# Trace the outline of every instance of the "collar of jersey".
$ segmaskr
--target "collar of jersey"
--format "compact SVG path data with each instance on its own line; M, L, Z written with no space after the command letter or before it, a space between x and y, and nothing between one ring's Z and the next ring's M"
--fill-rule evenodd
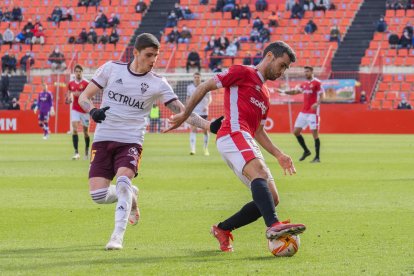
M130 66L132 62L130 62L127 64L127 68L130 74L132 74L134 76L145 76L148 72L142 74L138 74L133 72L132 71L130 68Z
M254 67L256 71L257 74L262 82L263 84L265 82L264 78L261 73L260 73L256 67Z

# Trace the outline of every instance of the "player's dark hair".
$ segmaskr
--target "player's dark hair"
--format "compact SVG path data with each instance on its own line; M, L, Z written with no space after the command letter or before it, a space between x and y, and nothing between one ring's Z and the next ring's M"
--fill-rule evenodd
M78 69L83 72L83 69L81 65L77 64L76 66L75 64L74 71L77 69Z
M310 70L312 73L314 69L312 68L314 67L306 66L303 68L306 70Z
M138 51L140 51L146 48L150 48L149 47L158 49L160 48L160 44L157 38L153 35L149 33L143 33L139 35L136 38L134 46Z
M295 62L296 60L296 55L292 48L286 43L282 41L277 41L268 45L265 49L263 53L263 57L265 57L268 52L272 52L272 53L276 58L281 57L286 53L288 55L291 62Z
M192 75L197 76L195 75L201 76L200 72L196 72Z

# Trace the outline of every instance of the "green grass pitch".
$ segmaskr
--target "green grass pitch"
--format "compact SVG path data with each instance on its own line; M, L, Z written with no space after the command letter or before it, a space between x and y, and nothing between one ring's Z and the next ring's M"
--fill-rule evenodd
M53 135L45 142L40 135L1 135L0 140L0 275L155 275L339 275L414 275L414 138L408 135L321 135L322 151L320 164L309 164L310 158L302 163L296 162L297 176L284 176L276 161L266 154L266 159L277 181L281 202L277 209L280 218L305 223L309 229L301 236L301 248L293 258L274 258L268 251L264 233L265 227L261 219L246 227L235 231L234 254L219 253L217 241L209 235L209 227L232 214L251 198L249 191L238 180L221 159L213 143L210 144L211 157L201 155L202 136L198 135L198 155L189 156L188 134L147 135L139 177L133 181L140 189L141 222L135 227L128 226L123 251L107 252L103 250L113 228L114 205L96 205L89 197L87 179L88 161L70 161L73 154L70 135ZM302 154L293 135L271 135L273 141L296 160ZM305 138L309 147L313 148L311 137L308 133ZM80 149L85 146L80 136Z

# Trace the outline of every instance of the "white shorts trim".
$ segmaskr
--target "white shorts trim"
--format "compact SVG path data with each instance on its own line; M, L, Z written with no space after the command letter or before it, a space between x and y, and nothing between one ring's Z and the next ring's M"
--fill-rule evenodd
M250 161L256 158L264 159L259 147L249 133L242 131L238 132L234 132L225 136L218 138L216 144L219 151L223 159L241 181L250 189L250 181L247 177L243 175L243 169L246 164ZM273 179L271 174L269 168L267 168L269 179Z
M319 115L313 114L300 112L295 122L294 128L299 128L306 129L309 125L310 130L315 130L319 129L320 119Z
M83 126L88 127L89 127L89 114L87 113L82 113L75 110L71 110L70 112L71 122L81 122Z

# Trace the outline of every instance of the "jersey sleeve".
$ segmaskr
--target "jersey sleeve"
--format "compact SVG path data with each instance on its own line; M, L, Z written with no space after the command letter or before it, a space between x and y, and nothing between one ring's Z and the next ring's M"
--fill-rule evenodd
M53 105L53 94L49 92L49 102L51 108Z
M177 95L174 92L172 88L165 78L162 78L160 86L160 95L165 105L166 105L172 102L173 101L178 99Z
M317 87L316 85L316 89L315 89L317 94L323 94L325 92L323 88L322 84L319 80L318 83Z
M108 62L98 68L93 77L91 81L101 89L103 89L107 84L110 76L111 70L111 62Z
M236 86L246 77L246 72L243 66L239 65L233 65L227 70L214 76L214 79L216 83L218 88Z

